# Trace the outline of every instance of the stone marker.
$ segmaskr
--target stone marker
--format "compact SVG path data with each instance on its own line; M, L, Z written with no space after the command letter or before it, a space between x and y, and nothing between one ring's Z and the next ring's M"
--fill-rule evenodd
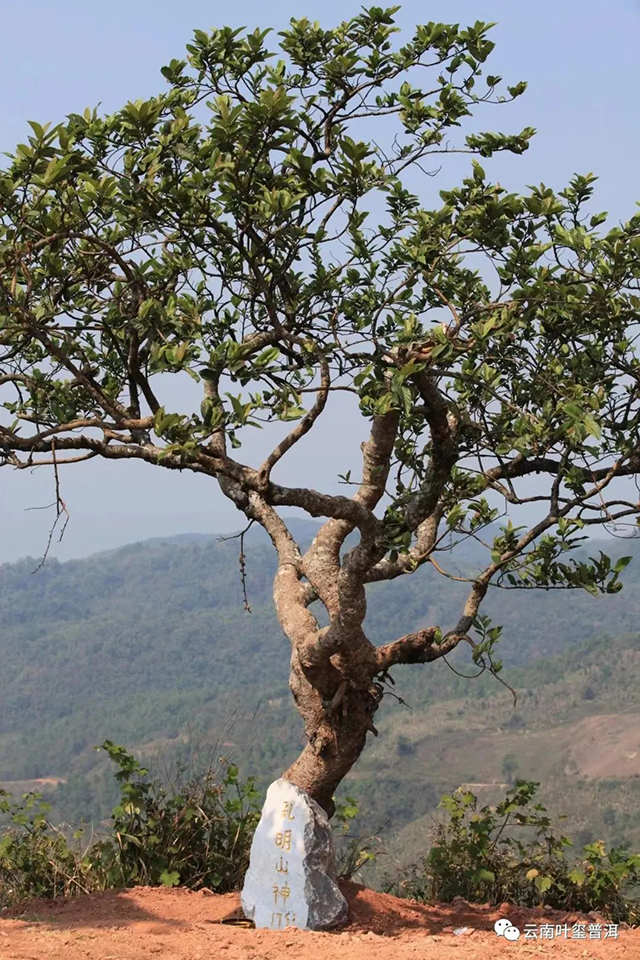
M252 843L249 868L246 874L241 899L245 916L254 921L256 927L279 929L290 927L315 930L324 930L338 926L347 921L348 905L337 884L334 867L331 829L325 812L310 796L285 779L278 779L269 787L259 823Z

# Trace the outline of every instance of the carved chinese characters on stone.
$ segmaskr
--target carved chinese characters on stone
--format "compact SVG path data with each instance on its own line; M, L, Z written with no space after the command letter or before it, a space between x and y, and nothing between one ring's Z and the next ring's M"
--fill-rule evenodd
M246 874L242 895L242 904L245 915L259 927L282 929L289 926L319 930L336 927L347 920L347 904L338 887L333 866L333 850L330 825L324 811L305 793L286 780L279 779L269 787L262 813L253 841L249 869Z

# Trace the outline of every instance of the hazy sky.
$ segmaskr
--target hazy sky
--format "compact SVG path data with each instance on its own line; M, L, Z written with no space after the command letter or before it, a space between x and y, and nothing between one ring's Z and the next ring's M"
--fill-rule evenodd
M468 23L480 19L499 22L492 35L497 47L490 61L490 71L512 81L529 80L529 91L512 106L485 110L483 127L513 131L530 124L540 131L524 157L502 157L483 163L490 174L514 190L542 180L560 189L573 172L600 174L596 206L623 220L633 213L640 197L638 99L640 87L640 2L636 0L538 0L533 4L512 0L408 0L398 17L406 27L432 19ZM108 112L130 99L153 95L164 87L159 69L173 57L180 57L193 29L224 25L283 27L291 16L306 16L331 26L361 9L356 0L300 0L265 4L244 0L222 5L201 0L113 0L108 4L74 0L3 0L3 52L0 61L0 151L9 151L27 135L27 119L58 121L68 113L101 103ZM116 464L92 461L65 470L63 494L72 514L64 542L54 549L59 558L79 556L147 537L191 531L208 532L237 529L240 517L209 480L138 464ZM32 474L4 469L0 470L0 562L41 554L47 537L48 514L25 508L47 504L52 500L52 477L44 468ZM361 427L354 413L340 402L338 414L299 446L292 467L292 481L336 490L336 474L355 466ZM440 181L425 183L425 203L430 193L457 179L471 162L467 159L443 170ZM243 451L245 461L261 453L265 441L256 434L256 445Z

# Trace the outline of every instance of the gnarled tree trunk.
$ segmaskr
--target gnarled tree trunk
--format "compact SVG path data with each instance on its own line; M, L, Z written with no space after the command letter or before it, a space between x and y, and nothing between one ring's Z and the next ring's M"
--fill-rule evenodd
M365 746L367 733L378 734L373 722L385 689L381 679L395 663L425 663L434 660L451 651L461 637L456 633L437 644L435 629L429 629L410 634L382 647L375 647L366 640L370 656L349 668L349 658L333 656L322 682L315 676L315 685L310 682L298 651L294 648L291 667L290 686L298 709L304 719L307 743L294 763L282 775L305 791L332 816L335 811L334 794L339 785L359 758Z
M381 684L372 681L368 687L358 687L340 679L332 699L325 699L307 680L294 650L290 681L290 686L298 709L304 718L307 743L300 755L286 771L283 776L305 791L324 808L330 817L335 811L333 796L338 786L359 757L365 745L367 731L375 732L373 718L378 708L383 689Z
M368 640L363 628L366 611L366 583L391 578L413 570L434 547L443 507L436 502L456 453L455 432L444 405L439 411L440 457L429 494L425 493L409 521L417 534L414 550L393 560L385 557L389 551L383 524L372 512L384 494L398 426L397 410L373 418L369 440L363 444L363 480L352 499L324 495L312 489L280 489L269 480L267 475L286 447L278 448L257 474L259 489L247 489L230 480L220 480L222 489L247 516L263 525L278 553L278 567L274 583L274 600L279 621L292 646L290 685L296 705L304 720L307 743L297 760L284 772L284 777L302 788L332 816L335 808L333 794L362 752L368 732L377 733L373 721L385 688L382 682L390 668L399 663L424 663L438 658L455 647L470 626L487 586L475 585L454 633L439 641L435 629L417 631L378 648ZM280 506L299 506L312 516L329 516L304 555L276 509ZM318 600L328 614L328 626L321 627L310 606ZM357 528L360 541L346 551L345 540ZM303 419L298 428L299 434L309 428Z

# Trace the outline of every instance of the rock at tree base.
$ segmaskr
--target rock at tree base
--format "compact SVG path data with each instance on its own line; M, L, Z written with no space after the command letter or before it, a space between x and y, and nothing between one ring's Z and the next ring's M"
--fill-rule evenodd
M286 780L280 778L269 787L259 823L252 843L249 868L246 874L241 897L244 914L260 928L282 929L292 927L314 930L325 930L339 926L348 919L348 905L337 884L331 829L325 812L310 796Z

